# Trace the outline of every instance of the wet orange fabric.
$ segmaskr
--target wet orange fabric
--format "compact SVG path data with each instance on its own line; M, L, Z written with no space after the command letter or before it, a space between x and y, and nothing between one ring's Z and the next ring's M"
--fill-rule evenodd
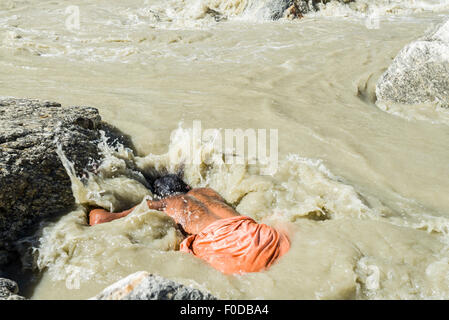
M259 224L249 217L245 216L237 216L218 220L210 224L197 235L192 235L187 238L181 243L180 250L191 253L200 258L206 261L215 268L226 274L254 272L260 271L267 268L271 265L289 249L290 245L288 238L284 234L269 226L264 224Z

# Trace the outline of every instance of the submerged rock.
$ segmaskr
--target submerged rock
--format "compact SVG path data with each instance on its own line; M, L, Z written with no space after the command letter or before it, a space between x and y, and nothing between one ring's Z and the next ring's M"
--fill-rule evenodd
M273 20L277 20L284 17L290 18L290 19L303 17L301 16L307 13L313 11L319 10L320 6L333 0L269 0L264 2L258 1L253 1L251 5L249 6L249 10L254 10L254 8L257 8L257 15L265 19ZM338 2L345 3L349 3L355 0L335 0Z
M294 5L295 1L293 0L271 0L267 2L257 11L257 15L263 17L264 19L277 20L283 17L284 16L284 12L290 7Z
M26 99L0 98L0 249L12 250L10 244L26 233L32 227L42 219L69 210L74 204L70 180L60 160L55 152L58 144L62 146L63 151L74 164L77 172L81 175L90 162L100 157L97 145L101 137L100 128L108 132L108 126L102 122L97 109L89 107L62 107L59 103ZM4 256L1 260L8 261Z
M349 3L356 1L354 0L293 0L294 4L299 8L302 13L306 13L311 11L315 11L320 9L320 5L324 5L332 1L346 4Z
M449 19L434 31L420 39L416 40L405 47L401 50L387 70L379 79L376 88L376 94L378 102L384 103L417 104L433 103L443 107L449 107Z
M216 298L207 292L203 292L197 289L191 288L175 282L156 275L150 274L144 271L140 271L130 275L122 279L103 290L101 293L90 299L91 300L216 300Z
M4 278L0 278L0 300L24 300L25 298L21 296L17 295L17 294L19 290L17 283L9 279Z

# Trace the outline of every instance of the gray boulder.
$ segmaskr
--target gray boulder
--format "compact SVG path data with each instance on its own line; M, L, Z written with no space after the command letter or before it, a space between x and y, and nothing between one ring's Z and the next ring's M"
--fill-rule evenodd
M284 12L290 7L294 5L295 0L269 0L264 3L259 1L253 2L249 9L250 10L256 10L258 16L264 19L275 20L282 18L284 16Z
M319 5L324 5L332 1L338 2L346 4L356 1L354 0L293 0L294 4L299 8L302 13L306 13L311 11L315 11L319 10Z
M13 242L21 237L42 219L65 212L71 208L74 204L70 180L60 160L55 152L58 144L73 163L77 172L81 176L86 168L100 158L97 146L101 136L100 129L112 132L107 125L103 123L97 109L89 107L62 107L59 103L26 99L0 98L0 250L3 264L8 261L4 253L10 251Z
M0 278L0 300L24 300L25 298L21 296L17 295L17 294L19 290L17 283L9 279L4 278Z
M423 37L409 44L401 50L387 70L380 78L377 83L376 90L376 95L378 102L387 103L396 103L413 105L430 103L445 107L449 107L449 19L434 31Z
M207 292L203 292L197 289L191 288L175 282L156 275L150 274L144 271L140 271L130 275L122 279L108 287L90 300L216 300L216 298Z
M284 17L294 18L298 18L307 13L313 11L319 10L319 5L328 3L333 0L265 0L261 1L257 0L258 1L252 1L248 7L248 10L255 12L257 16L264 19L273 20L277 20ZM338 2L345 3L349 3L355 0L337 0Z

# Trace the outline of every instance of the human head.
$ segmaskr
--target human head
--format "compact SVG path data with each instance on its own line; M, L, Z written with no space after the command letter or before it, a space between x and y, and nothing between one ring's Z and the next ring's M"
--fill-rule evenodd
M174 174L169 174L156 179L153 184L153 193L161 198L169 196L180 193L186 193L192 188L186 184L178 175Z

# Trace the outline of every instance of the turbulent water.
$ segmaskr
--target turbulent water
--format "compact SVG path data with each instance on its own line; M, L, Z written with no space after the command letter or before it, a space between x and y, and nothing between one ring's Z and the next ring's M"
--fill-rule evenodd
M449 112L434 106L400 107L375 105L375 82L401 48L443 21L449 12L449 1L424 0L414 1L361 0L348 5L332 2L298 20L268 20L265 8L268 1L200 0L107 0L67 1L3 0L0 4L0 95L54 100L67 105L87 105L97 107L104 119L132 137L136 152L123 148L113 149L102 143L101 147L107 159L85 184L71 174L75 196L80 208L44 226L35 250L37 267L42 270L42 278L29 296L34 299L68 299L92 297L107 285L135 271L144 270L206 290L220 298L237 299L366 299L449 298L449 165ZM85 204L96 204L112 210L125 209L151 196L141 172L154 168L174 172L183 169L185 180L193 186L211 186L241 213L286 230L292 240L291 250L267 271L227 277L193 256L177 251L182 236L173 221L161 213L147 209L143 202L129 217L93 227L86 226ZM184 162L189 152L202 154L204 159L220 159L223 152L207 141L197 141L190 130L195 119L205 128L278 129L278 170L272 175L263 175L259 164L221 164L204 160L199 163ZM72 165L61 149L59 153L69 173Z

